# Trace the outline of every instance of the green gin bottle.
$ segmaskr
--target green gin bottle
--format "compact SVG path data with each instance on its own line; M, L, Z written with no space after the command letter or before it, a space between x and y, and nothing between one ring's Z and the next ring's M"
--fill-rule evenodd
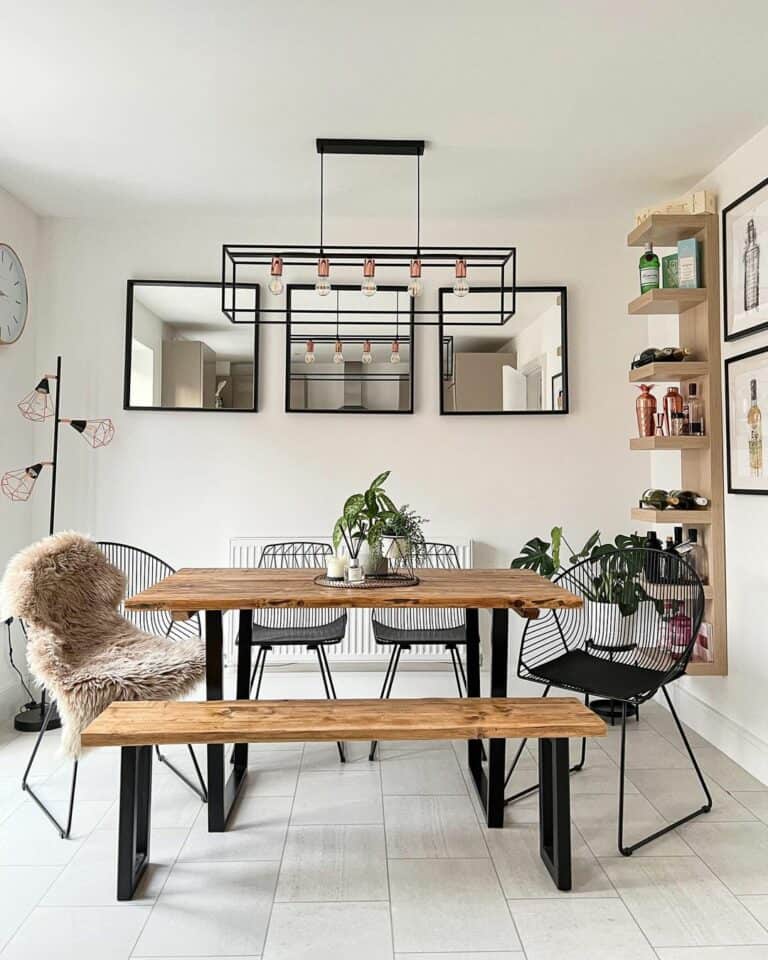
M641 257L639 263L640 285L641 293L645 293L650 290L660 288L660 262L659 258L653 251L652 244L648 243L645 248L645 252Z

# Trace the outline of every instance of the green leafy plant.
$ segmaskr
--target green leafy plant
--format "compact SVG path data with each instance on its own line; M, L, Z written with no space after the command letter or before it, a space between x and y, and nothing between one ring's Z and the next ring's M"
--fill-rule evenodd
M357 558L363 543L373 536L376 543L376 533L380 528L385 516L394 515L398 509L383 489L384 484L390 475L390 471L384 471L374 478L367 490L361 493L355 493L348 497L344 505L342 513L334 525L332 538L335 551L344 543L351 558Z
M588 587L582 584L586 596L595 602L617 604L623 617L630 616L636 612L641 602L649 601L654 603L659 613L663 613L663 601L652 597L646 591L642 581L644 557L638 549L644 546L644 539L636 534L618 535L613 542L603 543L599 529L591 535L580 550L575 551L563 534L563 527L552 527L549 542L538 537L530 540L523 546L518 557L512 561L511 568L531 570L551 579L566 569L562 562L563 548L568 551L570 566L585 560L592 561L592 572Z

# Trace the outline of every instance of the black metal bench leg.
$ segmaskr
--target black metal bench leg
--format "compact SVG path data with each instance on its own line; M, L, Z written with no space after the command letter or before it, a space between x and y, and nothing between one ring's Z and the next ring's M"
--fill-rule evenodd
M569 783L569 741L563 738L552 739L542 738L539 742L539 775L540 855L559 890L567 891L572 888L570 796Z
M206 785L195 754L191 745L187 745L191 757L198 781L197 784L193 781L173 764L160 750L159 746L155 745L155 750L158 761L162 763L166 766L205 803L208 799Z
M121 747L120 801L119 807L117 900L123 901L132 899L149 861L151 798L152 764L152 746Z

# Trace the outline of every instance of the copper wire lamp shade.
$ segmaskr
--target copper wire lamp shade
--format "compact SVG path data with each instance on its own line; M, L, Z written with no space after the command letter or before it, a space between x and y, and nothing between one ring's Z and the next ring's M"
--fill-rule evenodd
M107 446L114 437L115 431L112 421L108 418L88 420L64 418L60 416L61 387L61 357L57 357L56 374L46 374L35 387L17 406L23 417L36 423L53 419L52 459L9 471L0 476L0 490L10 501L23 502L28 501L34 491L37 480L45 467L51 467L49 534L54 534L59 444L59 425L67 424L83 437L92 448ZM15 729L27 731L40 731L47 709L44 690L39 703L31 703L15 717ZM48 729L54 729L61 724L54 711L48 722Z

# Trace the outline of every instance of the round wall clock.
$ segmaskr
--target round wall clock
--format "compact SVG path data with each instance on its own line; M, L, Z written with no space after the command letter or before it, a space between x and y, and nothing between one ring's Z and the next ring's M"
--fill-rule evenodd
M28 309L28 291L27 280L20 258L8 244L0 243L0 345L11 344L20 338L26 324Z

